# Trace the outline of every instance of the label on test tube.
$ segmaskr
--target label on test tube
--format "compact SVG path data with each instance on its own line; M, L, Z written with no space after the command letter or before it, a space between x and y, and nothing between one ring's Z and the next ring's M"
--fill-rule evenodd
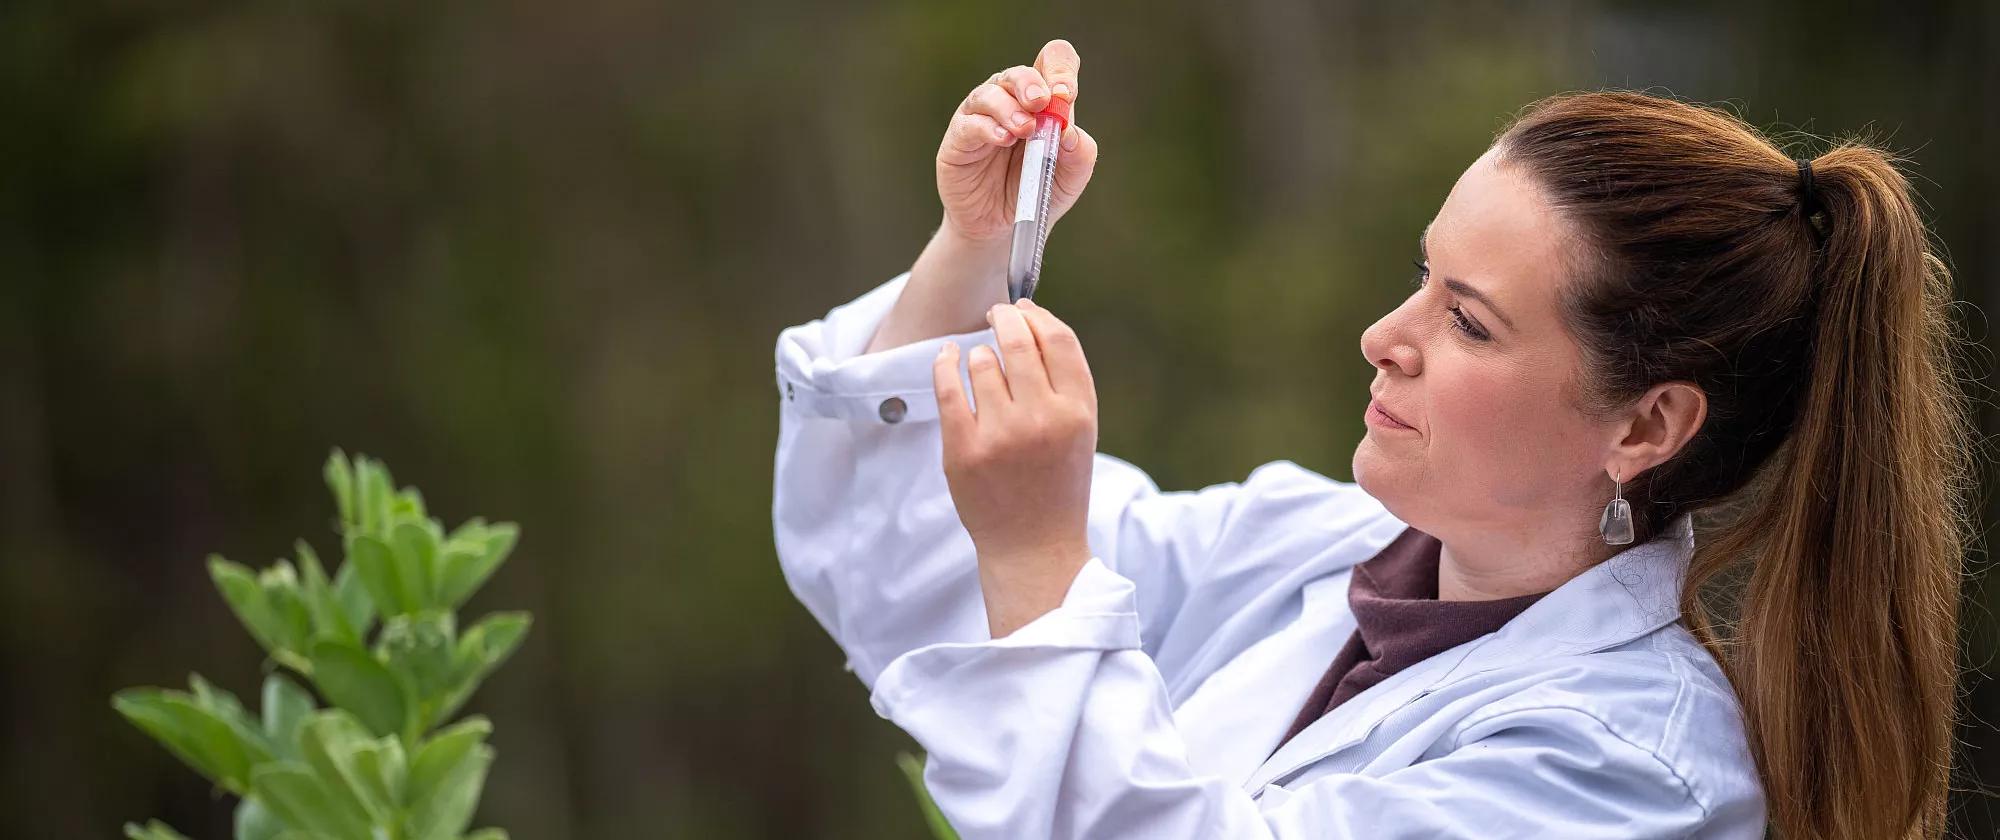
M1048 144L1039 132L1026 141L1020 168L1020 188L1018 194L1015 222L1033 221L1036 217L1040 198L1039 184L1034 182L1041 178Z

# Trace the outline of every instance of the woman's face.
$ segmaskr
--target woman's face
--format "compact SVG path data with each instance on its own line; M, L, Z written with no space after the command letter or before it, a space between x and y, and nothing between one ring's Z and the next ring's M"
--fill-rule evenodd
M1493 536L1496 530L1520 532L1587 514L1594 529L1596 512L1609 497L1606 464L1609 427L1582 414L1573 394L1581 354L1558 322L1557 293L1564 276L1565 229L1539 189L1518 167L1501 165L1490 149L1461 176L1425 233L1421 248L1428 270L1406 301L1362 333L1361 351L1378 370L1371 388L1377 403L1412 428L1390 428L1371 416L1351 464L1356 481L1401 520L1449 542L1454 534Z

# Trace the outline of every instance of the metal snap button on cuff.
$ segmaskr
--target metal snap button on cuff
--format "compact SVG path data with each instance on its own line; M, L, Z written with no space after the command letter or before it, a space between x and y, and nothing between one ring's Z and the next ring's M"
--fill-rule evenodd
M901 421L906 416L907 406L904 400L899 397L891 396L880 403L878 412L883 421L893 424Z

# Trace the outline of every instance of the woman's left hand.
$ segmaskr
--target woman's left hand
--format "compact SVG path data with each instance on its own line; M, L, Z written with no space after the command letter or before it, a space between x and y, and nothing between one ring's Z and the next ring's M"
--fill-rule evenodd
M1094 383L1075 333L1052 314L1025 298L1017 304L996 304L987 312L1006 368L986 344L974 345L967 364L977 411L968 407L958 370L958 347L948 343L934 363L934 380L942 430L944 471L961 520L975 543L990 632L998 639L1060 605L1076 575L1090 557L1086 525L1097 430L1097 407Z

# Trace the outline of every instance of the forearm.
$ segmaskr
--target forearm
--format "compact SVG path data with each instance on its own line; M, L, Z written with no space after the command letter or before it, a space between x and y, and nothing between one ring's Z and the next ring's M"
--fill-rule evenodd
M985 313L993 304L1007 302L1005 273L1010 243L1005 237L986 241L971 241L956 233L947 223L940 227L911 268L911 279L871 340L865 352L872 353L931 338L986 329Z

